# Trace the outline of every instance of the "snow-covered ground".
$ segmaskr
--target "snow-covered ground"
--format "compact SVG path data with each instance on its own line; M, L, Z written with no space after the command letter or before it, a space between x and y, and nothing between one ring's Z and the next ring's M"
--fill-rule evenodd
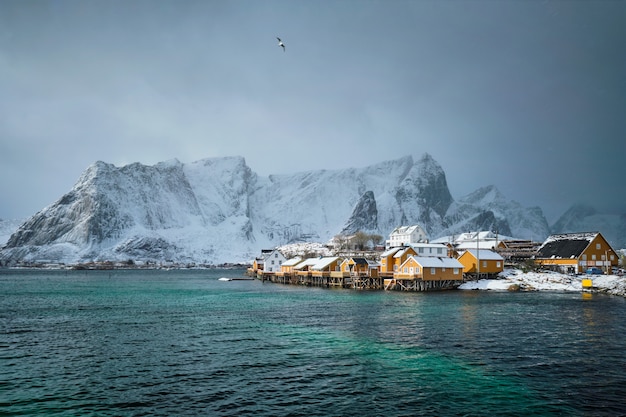
M513 269L507 269L496 279L483 279L476 281L470 281L461 285L458 289L467 290L507 290L514 289L517 285L521 291L582 291L582 279L588 278L592 279L593 291L604 292L615 295L626 296L626 276L608 275L595 275L591 276L583 275L574 276L553 272L529 272L525 273L519 270Z

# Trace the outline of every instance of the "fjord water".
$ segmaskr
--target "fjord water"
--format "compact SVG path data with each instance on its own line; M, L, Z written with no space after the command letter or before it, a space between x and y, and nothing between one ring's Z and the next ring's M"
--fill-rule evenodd
M626 414L626 302L624 298L576 293L508 293L465 291L430 293L369 292L299 287L249 281L218 281L219 276L242 277L242 270L128 271L0 271L0 415L119 416L162 415L188 415L399 416L424 415L433 416L532 415L613 416Z

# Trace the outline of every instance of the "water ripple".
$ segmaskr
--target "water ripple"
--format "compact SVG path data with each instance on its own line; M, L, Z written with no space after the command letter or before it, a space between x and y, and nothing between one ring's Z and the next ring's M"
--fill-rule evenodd
M405 294L288 287L251 281L222 283L206 272L180 271L166 275L152 271L106 274L62 274L36 272L0 275L5 294L0 300L0 393L0 414L18 415L95 416L186 415L398 416L571 415L615 416L625 414L626 370L626 304L620 299L599 296L587 301L570 294L482 294L459 292L436 294Z

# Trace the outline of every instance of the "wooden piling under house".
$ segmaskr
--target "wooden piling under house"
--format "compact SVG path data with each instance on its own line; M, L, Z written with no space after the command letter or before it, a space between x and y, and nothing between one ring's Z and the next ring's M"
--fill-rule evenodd
M392 278L386 278L384 284L386 290L421 291L442 290L455 288L463 282L463 266L457 259L446 257L422 257L410 255L394 273Z

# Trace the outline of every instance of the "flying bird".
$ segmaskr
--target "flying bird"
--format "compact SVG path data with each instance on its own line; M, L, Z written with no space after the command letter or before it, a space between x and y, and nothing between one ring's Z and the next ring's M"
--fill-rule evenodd
M279 37L275 38L278 40L278 46L283 48L283 51L285 51L285 46L281 39Z

